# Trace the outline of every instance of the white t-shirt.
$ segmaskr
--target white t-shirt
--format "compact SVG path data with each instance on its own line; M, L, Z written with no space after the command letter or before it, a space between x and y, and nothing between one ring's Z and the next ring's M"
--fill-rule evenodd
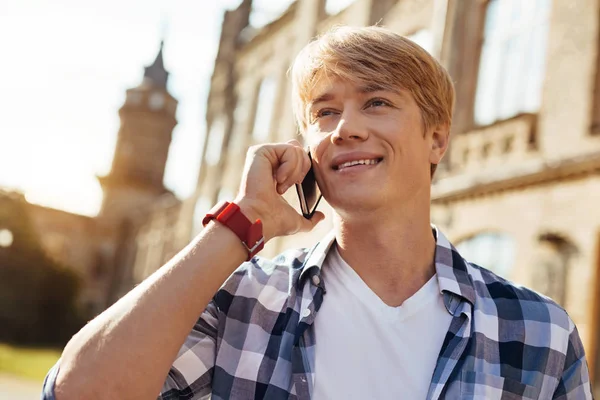
M444 305L436 276L432 277L425 285L399 307L389 307L368 287L360 277L341 257L334 243L321 269L326 291L323 302L314 322L316 344L314 400L355 399L425 399L440 350L452 318Z

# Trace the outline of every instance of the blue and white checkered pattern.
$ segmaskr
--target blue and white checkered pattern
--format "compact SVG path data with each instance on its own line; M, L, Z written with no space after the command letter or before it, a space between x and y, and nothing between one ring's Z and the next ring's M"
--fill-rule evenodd
M180 351L168 375L159 399L198 399L210 395L215 399L309 399L313 388L316 344L313 323L327 291L320 273L324 259L335 238L331 233L313 248L286 252L270 261L258 257L244 264L228 279L201 316ZM575 326L565 311L551 300L525 288L517 286L476 265L466 262L441 232L434 227L437 240L435 263L437 277L447 310L453 318L441 349L426 399L592 399L587 366L583 348ZM52 370L45 386L53 387Z

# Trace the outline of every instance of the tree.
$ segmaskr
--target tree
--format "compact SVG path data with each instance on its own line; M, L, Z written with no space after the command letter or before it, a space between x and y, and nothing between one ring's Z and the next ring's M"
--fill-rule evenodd
M0 245L0 327L0 341L26 345L63 345L81 325L82 320L76 306L76 301L81 281L74 272L53 260L45 254L38 235L34 227L23 196L13 193L0 192L0 231L10 232L13 241L7 246Z

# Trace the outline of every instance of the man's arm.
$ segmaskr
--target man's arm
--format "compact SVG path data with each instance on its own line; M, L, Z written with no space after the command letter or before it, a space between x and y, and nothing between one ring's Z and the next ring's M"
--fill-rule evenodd
M237 236L225 227L212 222L209 227L193 242L168 263L91 322L72 338L65 348L60 361L60 369L56 380L55 395L58 400L81 399L103 399L156 398L159 393L171 366L181 346L213 295L236 267L242 263L247 255Z
M577 330L573 322L569 319L571 325L571 329L565 361L563 373L553 396L554 400L570 400L593 399L588 368L584 349Z
M54 392L57 400L84 399L156 399L179 350L201 314L224 281L247 257L247 252L237 236L227 228L212 221L200 235L174 258L87 325L69 341L62 354ZM302 231L310 231L325 215L317 212L310 221L305 219L280 196L293 184L302 180L310 167L310 161L299 143L272 144L253 147L249 151L237 202L242 212L252 221L262 219L265 240Z

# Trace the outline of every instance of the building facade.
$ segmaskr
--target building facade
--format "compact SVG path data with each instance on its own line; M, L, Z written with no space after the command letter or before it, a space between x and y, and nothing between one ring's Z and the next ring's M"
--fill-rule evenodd
M248 24L252 1L243 1L239 7L225 13L219 50L212 79L206 117L208 132L195 200L194 221L198 222L207 210L221 198L233 198L239 185L246 149L252 144L298 138L291 107L291 86L286 74L295 55L312 38L336 24L363 26L377 23L415 40L445 65L455 82L457 98L450 149L435 178L432 189L432 218L466 256L507 278L547 294L563 305L577 323L596 382L600 379L598 308L600 301L600 99L600 0L394 0L355 0L338 13L328 14L326 0L297 0L280 17L258 30ZM285 248L310 245L331 228L331 217L313 232L270 241L263 254L274 255ZM285 196L296 205L293 189ZM331 213L327 205L322 203L321 210Z

